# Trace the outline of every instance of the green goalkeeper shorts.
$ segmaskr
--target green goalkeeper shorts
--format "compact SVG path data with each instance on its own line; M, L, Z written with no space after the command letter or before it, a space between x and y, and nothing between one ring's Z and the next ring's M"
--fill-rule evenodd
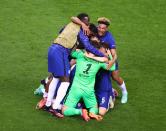
M95 94L93 91L89 91L85 90L82 89L77 86L78 87L72 86L70 91L69 92L69 93L67 97L64 105L66 106L75 108L80 99L82 98L86 107L86 108L90 108L95 107L97 106L97 102Z

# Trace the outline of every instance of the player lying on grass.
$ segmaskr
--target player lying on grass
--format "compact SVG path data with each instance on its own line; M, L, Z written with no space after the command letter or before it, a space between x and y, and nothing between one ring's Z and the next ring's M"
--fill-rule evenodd
M119 76L119 72L118 65L116 49L115 41L112 35L108 30L108 28L110 24L110 20L108 18L102 17L100 19L99 17L97 21L98 23L98 37L101 42L104 42L109 44L109 47L113 57L113 61L116 62L116 70L111 73L113 80L115 80L122 91L122 94L121 103L127 103L128 96L128 92L127 91L126 86L123 79ZM96 87L100 90L104 90L106 93L106 90L110 90L109 88L112 84L111 85L111 80L107 77L110 77L110 73L105 71L101 71L101 72L98 78L96 85L99 87ZM101 101L106 98L108 101L107 93L105 94L101 94L99 93L98 97ZM83 23L76 17L71 17L71 20L76 23L80 25ZM104 83L108 83L105 85L108 85L107 88L102 88L104 87L103 85ZM104 112L102 110L101 114L105 114L106 113L106 109ZM106 104L102 104L103 107L106 108L107 108Z
M90 117L100 121L103 118L99 115L97 115L98 113L98 109L97 102L94 89L95 79L97 73L100 68L102 68L106 70L109 70L111 66L111 71L115 69L115 66L112 66L114 64L110 61L109 60L109 64L99 62L87 57L93 56L95 55L91 53L86 51L85 54L80 50L79 51L75 51L71 53L72 57L76 58L77 63L76 66L76 71L72 85L63 107L62 110L63 114L66 116L78 115L82 115L85 121L89 121L90 119ZM76 106L79 101L82 98L87 109L88 107L89 111L89 115L88 112L86 109L76 109ZM100 49L102 48L101 45L93 44L96 48ZM109 54L110 58L112 58L111 54Z

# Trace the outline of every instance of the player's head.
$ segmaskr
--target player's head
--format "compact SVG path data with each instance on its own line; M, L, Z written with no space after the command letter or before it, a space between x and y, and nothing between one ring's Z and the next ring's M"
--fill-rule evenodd
M100 41L98 37L96 36L91 36L90 39L91 42L94 43L99 43Z
M110 20L108 18L102 17L100 19L99 17L97 21L98 23L98 33L100 36L104 35L107 30L108 32L108 28L110 24Z
M81 13L77 15L77 19L78 18L84 23L87 25L89 25L90 18L89 18L88 14L84 13Z
M103 42L100 43L101 46L99 50L104 54L106 55L107 53L106 49L109 49L109 45L107 43Z
M90 22L89 27L90 32L89 37L96 36L97 36L98 32L98 30L96 26L92 23L91 24Z
M98 43L99 42L95 42L91 41L91 45L95 47L96 49L100 49L102 46L100 42Z
M100 43L97 43L90 41L91 45L95 48L99 50L101 47ZM90 52L86 50L87 53L92 56L96 56Z

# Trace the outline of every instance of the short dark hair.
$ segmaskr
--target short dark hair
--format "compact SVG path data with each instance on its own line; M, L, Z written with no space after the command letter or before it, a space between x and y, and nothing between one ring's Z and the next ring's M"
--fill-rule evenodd
M101 46L107 49L109 49L109 44L105 42L101 42Z
M77 19L78 17L81 21L84 20L85 17L88 17L89 20L89 18L88 14L84 13L81 13L77 15Z
M98 34L98 30L96 26L94 25L96 24L90 23L89 28L90 31L96 35Z
M100 49L102 46L100 43L92 42L91 41L91 45L98 49Z

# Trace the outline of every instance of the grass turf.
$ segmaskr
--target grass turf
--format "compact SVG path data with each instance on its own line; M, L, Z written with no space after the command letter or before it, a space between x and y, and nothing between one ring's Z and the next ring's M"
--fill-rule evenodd
M113 0L109 1L105 0L101 1L92 0L88 1L80 0L67 1L63 0L60 1L56 0L0 0L0 75L1 90L0 93L0 131L17 130L50 130L65 131L70 130L91 131L89 130L104 131L110 130L115 131L130 131L149 131L147 130L156 131L166 131L166 106L164 97L166 90L166 83L165 76L166 72L165 33L166 21L165 14L166 0ZM33 90L39 86L39 80L47 76L47 51L52 39L56 37L58 30L64 25L70 21L70 17L81 12L87 12L91 17L91 22L96 22L96 19L100 16L105 16L112 19L112 23L110 29L116 39L118 55L120 65L121 75L125 80L129 93L129 100L127 104L123 105L120 103L120 99L117 100L115 109L106 114L102 122L91 121L87 123L78 117L70 117L63 119L57 119L49 115L45 112L35 110L35 106L40 98L33 95ZM114 87L117 87L115 83L113 83Z

